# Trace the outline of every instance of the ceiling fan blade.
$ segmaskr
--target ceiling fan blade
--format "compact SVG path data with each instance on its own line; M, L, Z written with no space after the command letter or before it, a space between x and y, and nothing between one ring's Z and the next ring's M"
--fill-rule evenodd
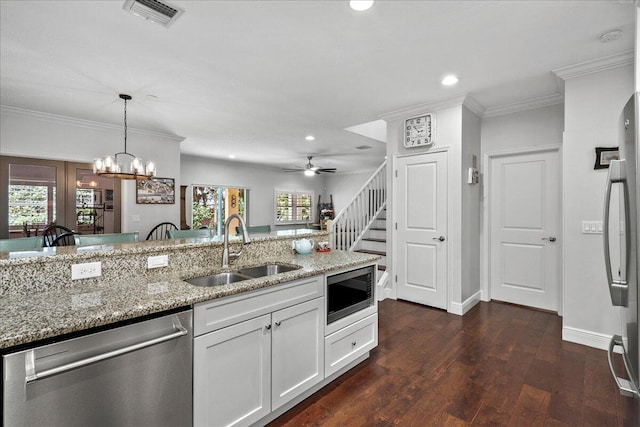
M321 172L330 173L334 173L338 170L335 168L318 168L317 171Z
M303 169L282 169L283 172L302 172L305 170Z

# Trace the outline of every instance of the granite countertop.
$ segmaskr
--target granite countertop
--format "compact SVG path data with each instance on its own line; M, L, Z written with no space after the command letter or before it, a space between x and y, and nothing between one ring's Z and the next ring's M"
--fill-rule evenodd
M119 281L103 281L96 284L75 283L65 289L19 295L8 295L0 299L0 349L31 343L38 341L168 310L192 305L196 303L262 288L302 278L377 261L378 256L352 252L333 251L326 253L280 256L276 259L262 259L261 263L276 262L301 266L299 270L213 287L196 287L181 280L191 277L172 277L160 274L153 277L140 277L133 280Z

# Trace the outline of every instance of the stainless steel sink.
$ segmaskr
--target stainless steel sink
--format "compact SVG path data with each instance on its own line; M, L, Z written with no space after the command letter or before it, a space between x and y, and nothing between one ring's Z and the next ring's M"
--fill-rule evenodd
M207 286L205 287L225 285L241 281L246 280L252 279L254 277L247 276L233 272L225 272L213 275L193 278L191 279L186 279L185 281L193 285L198 286Z
M220 273L208 276L204 276L184 280L195 286L202 286L207 287L225 285L241 281L268 276L295 270L299 269L302 267L275 263L272 263L264 265L241 269L237 271Z
M238 270L238 274L249 276L255 278L273 275L295 270L302 268L299 266L293 266L281 264L274 263L248 268Z

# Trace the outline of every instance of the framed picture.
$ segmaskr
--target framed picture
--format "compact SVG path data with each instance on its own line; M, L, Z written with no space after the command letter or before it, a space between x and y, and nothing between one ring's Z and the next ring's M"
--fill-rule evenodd
M604 169L609 167L611 160L619 160L619 147L595 147L596 156L594 169Z
M136 182L136 203L141 204L175 204L175 180L172 178L159 178L155 177L148 180L140 180Z
M104 201L107 202L113 202L114 200L114 190L112 189L105 189L105 197Z
M104 207L105 211L113 211L114 206L113 203L114 202L108 202L104 204Z

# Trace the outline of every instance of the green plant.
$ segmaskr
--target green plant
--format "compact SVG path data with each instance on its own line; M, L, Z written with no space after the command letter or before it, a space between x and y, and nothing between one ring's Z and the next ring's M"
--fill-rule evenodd
M194 202L192 215L193 221L192 228L197 229L201 227L203 222L212 218L212 212L207 207Z

